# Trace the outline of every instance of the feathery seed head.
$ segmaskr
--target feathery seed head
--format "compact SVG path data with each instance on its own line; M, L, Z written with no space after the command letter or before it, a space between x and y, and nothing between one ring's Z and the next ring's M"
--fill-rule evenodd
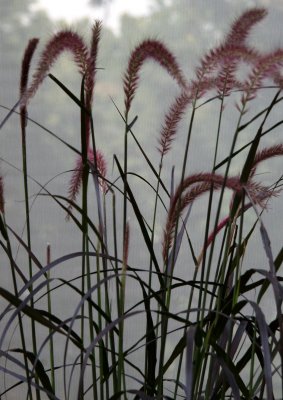
M253 68L254 73L257 77L257 81L255 87L257 88L263 77L277 74L277 80L283 81L274 62L280 58L279 54L274 54L271 62L269 53L264 60L261 54L246 44L246 39L253 25L260 21L267 13L265 9L261 8L253 8L244 13L236 20L222 45L209 51L202 59L199 66L196 70L196 79L191 81L190 85L186 84L183 88L184 93L177 97L165 117L165 122L162 128L158 149L162 156L168 152L177 130L177 126L185 112L185 109L193 99L197 100L204 96L207 92L213 89L217 91L218 95L225 96L229 95L233 89L244 89L248 90L248 96L243 95L242 102L255 96L255 90L251 90L251 76L248 82L240 82L236 77L237 70L240 64L244 62ZM132 59L132 68L130 62L124 82L126 112L128 111L137 86L138 75ZM132 55L138 61L142 59ZM131 70L136 72L131 74Z
M106 181L105 180L107 173L107 165L106 160L103 154L100 150L96 150L96 160L97 170L99 178L99 183L101 190L105 195L108 189L108 185ZM92 149L89 149L88 154L88 158L91 164L95 166L94 154Z
M20 85L20 97L22 97L27 87L28 82L28 78L30 66L31 61L34 53L39 42L39 38L34 38L30 40L25 50L24 55L22 62L21 72Z
M203 194L209 191L213 186L213 190L219 190L223 185L227 188L239 194L243 194L246 187L254 203L264 208L265 200L269 197L276 194L271 191L266 187L259 184L250 179L245 185L242 184L239 176L229 177L225 177L219 174L205 173L200 173L198 174L191 175L184 179L183 183L178 186L171 201L163 236L163 259L165 264L167 262L169 249L172 245L175 230L177 222L186 207Z
M267 14L266 9L255 7L242 13L240 17L236 19L231 28L230 31L226 37L225 45L237 44L236 45L244 44L253 26L264 18Z
M88 57L88 50L82 38L74 32L69 30L62 30L53 36L44 49L42 53L30 87L25 92L21 99L21 106L26 106L30 100L35 94L41 84L51 68L59 56L64 51L69 51L73 53L74 59L79 68L80 73L84 75L87 71Z
M82 181L83 166L82 157L80 156L76 159L76 164L69 184L68 195L69 200L75 201L80 189ZM101 189L103 193L107 193L108 186L104 178L106 177L107 171L107 166L105 158L103 154L100 150L96 150L96 160L97 170L99 178L99 184ZM94 154L92 149L88 149L88 158L89 162L93 167L94 163Z
M128 67L123 80L124 84L125 104L125 113L127 116L138 86L139 76L139 72L144 62L148 59L152 59L162 66L177 82L182 89L187 88L187 82L175 58L172 54L162 42L150 39L144 41L133 50L128 63Z
M23 96L27 88L29 75L30 65L33 56L39 41L40 40L36 38L32 38L29 42L25 50L22 62L21 70L20 85L20 99ZM21 108L20 106L20 120L22 132L23 137L25 134L25 128L27 121L27 113L26 106L22 106Z
M165 122L162 128L160 137L158 141L159 143L158 150L161 154L162 158L170 150L173 139L174 140L177 130L177 126L185 112L186 109L192 99L188 94L188 92L182 92L175 100L165 117Z
M256 64L255 65L245 82L244 81L242 87L244 91L243 95L242 102L250 101L255 98L258 89L261 87L263 80L267 79L271 79L276 82L278 78L280 69L283 64L283 50L280 49L273 52L261 55L258 55Z
M96 21L92 29L92 36L90 49L87 63L86 78L85 84L86 96L86 104L87 108L91 107L93 92L95 82L95 78L97 67L96 68L98 49L100 38L102 25L101 21Z
M261 162L270 158L279 156L283 156L283 144L281 143L265 148L257 152L257 153L254 160L253 166L255 167Z

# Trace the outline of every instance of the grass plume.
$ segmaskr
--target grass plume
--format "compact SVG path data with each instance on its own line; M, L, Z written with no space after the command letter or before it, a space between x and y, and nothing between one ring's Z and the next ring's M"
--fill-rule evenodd
M51 399L76 398L154 400L186 398L200 400L232 398L270 400L283 397L282 370L282 275L283 249L274 257L271 249L270 236L262 222L268 205L282 190L282 173L275 183L267 186L257 172L262 163L283 156L283 144L274 142L261 145L262 136L271 134L282 122L280 118L283 49L260 51L248 44L250 32L267 14L265 9L256 7L248 10L236 19L222 42L202 57L190 79L186 77L175 56L163 42L149 38L142 41L130 53L123 77L124 114L116 107L124 124L123 155L114 154L112 172L107 164L108 148L101 148L101 129L96 129L92 113L100 99L96 94L96 82L100 80L98 62L102 25L99 20L94 23L89 44L78 34L67 28L54 34L44 47L31 80L28 75L39 39L30 39L23 57L19 92L23 163L24 200L27 236L17 233L10 220L9 207L4 208L4 182L0 174L0 244L4 254L3 265L10 264L13 293L2 283L0 295L4 303L0 316L0 369L7 383L0 390L0 397L14 398L18 387L24 398ZM77 106L81 144L78 150L45 127L37 125L77 155L66 195L56 193L32 177L32 167L28 169L26 145L27 122L34 123L28 116L27 108L48 74ZM135 111L134 99L139 87L142 66L150 60L177 83L178 91L165 114L157 141L158 169L135 134L137 115L130 123L129 114ZM202 146L195 149L191 138L201 133L202 118L210 102L216 102L218 113L216 126L209 126L213 162L202 171L188 170L188 160L196 150L201 156ZM71 241L71 234L61 235L59 220L49 229L32 219L31 206L41 204L42 197L67 213L81 240ZM63 83L49 73L63 52L70 52L81 77L80 95L71 92ZM265 83L277 85L277 92L269 106L253 112L254 100ZM34 243L59 232L59 241L52 240L52 260L49 244L43 258ZM171 150L183 167L172 167L171 181L163 179L170 174L163 160ZM256 252L265 254L259 267L255 257L248 258L252 240L257 240L258 225L263 244L256 242ZM271 318L264 310L263 295L267 292L268 297L277 310ZM202 195L209 197L206 205L195 214L190 212ZM29 180L39 187L39 192L30 205ZM178 142L178 135L182 135L186 144L173 150L173 141ZM14 346L14 335L18 326L21 340ZM238 73L244 63L250 71L244 76ZM29 272L25 268L22 253L29 259ZM249 148L244 163L237 157ZM248 131L256 132L252 141L245 138ZM231 191L230 208L223 195ZM264 127L272 118L278 120L264 131ZM72 247L72 253L65 253L64 242ZM237 120L232 119L229 108L231 104ZM140 169L130 162L138 157ZM12 251L17 245L21 248L18 256ZM231 172L236 163L241 173ZM65 300L68 307L64 313L61 308ZM229 143L229 154L222 154ZM188 119L187 129L180 123ZM234 95L239 100L235 111ZM140 112L139 121L147 123ZM239 133L244 145L239 146Z

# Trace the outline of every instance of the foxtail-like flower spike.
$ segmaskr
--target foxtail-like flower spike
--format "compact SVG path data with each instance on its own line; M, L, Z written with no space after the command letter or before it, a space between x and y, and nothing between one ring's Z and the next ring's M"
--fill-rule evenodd
M253 8L244 13L236 20L222 45L212 50L202 58L200 65L196 70L196 79L191 81L189 85L186 84L184 92L177 97L165 117L165 121L162 127L158 149L162 156L168 152L175 137L177 131L177 127L187 108L193 101L201 98L211 90L215 90L218 95L224 96L229 95L232 90L239 89L244 91L241 99L242 105L254 98L264 79L268 78L283 87L283 79L280 73L280 69L283 63L283 49L279 49L270 53L263 54L248 46L246 40L252 27L263 18L267 13L265 9L261 8ZM124 87L126 95L125 106L128 111L137 85L138 76L137 72L130 73L130 70L139 71L134 67L134 63L132 60L132 67L129 65L126 77L124 80ZM244 63L250 66L252 71L245 80L239 81L236 76L240 63ZM243 112L241 107L236 107Z
M26 48L22 62L21 72L20 85L20 97L22 97L25 92L27 88L29 72L30 68L30 64L35 51L37 46L39 42L39 38L34 38L29 41L29 42Z
M256 65L258 63L258 59L260 55L257 51L246 46L232 45L234 46L224 46L222 45L217 48L212 50L201 59L200 66L196 70L196 74L198 81L202 81L206 77L211 77L217 79L218 74L222 71L223 66L227 67L227 65L232 64L234 73L239 63L242 62L252 65Z
M127 115L136 92L138 86L140 70L144 62L148 59L152 59L165 69L177 82L184 91L187 87L187 82L175 58L172 54L162 42L153 39L149 39L144 41L134 49L130 57L127 70L123 80L124 84L125 106L125 115Z
M85 87L86 93L86 105L89 109L91 106L93 95L93 91L95 83L95 77L97 69L97 57L100 38L101 30L102 26L101 21L96 21L92 29L92 38L91 43L87 68Z
M107 171L107 165L106 160L103 153L99 150L96 150L96 161L98 177L98 180L102 193L106 194L106 193L108 189L108 185L105 179L106 179ZM95 173L94 169L92 167L94 167L95 163L93 150L91 148L88 153L89 155L88 157L91 165L91 170Z
M279 156L283 156L283 144L278 144L258 151L255 157L252 169L250 175L251 179L255 174L257 166L262 162L270 158ZM198 265L199 265L203 255L205 251L214 240L216 236L230 220L230 216L223 219L218 225L215 230L210 233L198 259ZM261 207L266 208L266 201L271 197L277 196L283 189L266 189L266 190L259 192L257 196L257 201ZM252 207L252 203L249 203L244 206L243 211L244 212Z
M244 185L240 182L240 177L225 177L221 175L209 173L198 173L200 174L189 175L184 181L182 185L180 184L176 190L174 195L170 203L170 207L164 232L163 243L163 259L166 264L167 260L168 252L172 245L175 228L178 220L182 214L185 208L203 194L211 190L212 184L214 190L219 190L224 184L226 188L230 189L239 194L243 193L244 187L247 187L254 203L264 207L264 200L268 197L275 194L266 187L259 184L251 180Z
M267 159L279 156L283 156L283 145L282 143L271 146L258 151L255 157L253 165L255 167L260 163L263 161L267 160Z
M260 163L266 160L274 157L283 156L283 144L281 143L282 144L277 144L273 146L268 147L258 151L256 154L250 174L250 178L254 176L256 172L256 169Z
M177 127L185 112L188 106L192 100L192 96L189 96L188 92L182 92L175 100L165 117L165 121L161 131L160 137L158 141L159 143L158 150L161 154L162 157L168 153L171 147L172 142L176 135Z
M100 38L102 23L101 25L101 21L96 21L92 29L92 35L91 44L88 57L85 84L85 103L86 107L90 112L92 105L93 99L93 95L95 83L95 79L97 70L97 57ZM89 140L91 128L90 125L90 120L89 116L86 116L86 144L89 148Z
M238 63L242 61L252 65L256 65L259 55L256 51L242 47L221 47L212 51L202 59L200 67L196 69L197 79L192 81L181 94L177 97L167 113L165 119L161 132L158 149L161 155L165 155L170 149L176 134L178 125L185 113L186 109L193 101L202 98L208 92L214 89L218 94L227 95L234 89L241 89L244 85L235 78L235 74Z
M27 88L29 75L30 65L33 56L39 41L40 40L36 38L32 38L29 42L25 50L22 62L21 70L20 85L20 99L23 96ZM20 109L20 118L21 122L22 134L25 135L25 129L27 114L26 106L21 106Z
M245 42L250 32L254 25L263 19L267 14L267 9L254 7L241 14L241 16L235 20L225 40L224 45L226 46L237 45L237 46L241 45L245 45Z
M82 181L83 167L82 157L80 155L77 159L73 174L72 175L69 186L68 195L69 200L73 202L75 201L80 189ZM107 173L107 166L105 158L103 154L100 150L96 150L96 163L97 167L98 179L101 190L104 194L107 192L108 186L104 179ZM92 149L88 149L88 160L93 167L94 165L94 154ZM70 211L72 207L70 205L69 209Z
M77 34L69 30L63 30L53 36L44 49L39 60L37 68L30 86L25 92L21 99L21 106L27 106L28 103L35 94L51 68L58 58L61 53L65 51L69 51L73 54L75 62L78 66L80 73L84 75L87 71L88 57L88 50L82 38Z
M268 78L272 79L276 84L280 69L283 63L283 49L279 49L273 52L258 56L257 62L246 80L243 84L244 91L242 101L250 101L255 98L257 91L261 86L263 81Z
M58 58L64 51L68 51L73 54L74 60L78 67L79 71L85 78L85 92L86 108L90 110L93 98L93 93L95 81L97 55L101 29L101 21L96 21L92 30L92 37L90 49L88 49L83 40L78 34L70 30L63 30L54 35L45 47L38 62L37 69L33 77L31 85L27 88L27 82L30 60L37 44L37 39L33 39L29 44L26 51L23 62L20 92L21 99L20 106L22 111L23 119L25 116L25 110L30 100L36 93L39 87ZM76 168L71 180L69 191L69 199L74 201L81 185L82 174L81 157L76 161ZM102 166L104 160L100 152L97 152L96 158L98 163L97 168L102 177L104 172ZM86 115L86 139L87 147L89 148L90 125L90 119ZM90 162L94 162L93 151L88 149L88 155ZM105 192L107 188L104 182L100 179L100 184Z
M225 95L229 94L232 89L242 88L244 85L237 81L236 76L237 68L240 62L248 63L253 69L260 65L260 54L246 44L246 40L250 31L254 25L265 17L267 13L264 8L252 8L241 15L234 23L231 28L222 45L217 48L212 50L201 60L201 64L198 68L196 72L199 81L202 81L204 78L215 74L215 83L218 88L218 92Z

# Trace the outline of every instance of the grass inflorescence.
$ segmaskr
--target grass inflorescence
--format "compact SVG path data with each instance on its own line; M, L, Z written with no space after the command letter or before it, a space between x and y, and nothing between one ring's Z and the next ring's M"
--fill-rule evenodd
M123 79L124 111L115 104L124 125L123 156L113 155L112 176L107 163L107 149L101 149L93 113L102 22L94 22L90 46L79 34L69 30L60 31L51 38L41 53L34 74L30 77L30 67L39 39L31 39L24 54L21 74L19 108L22 149L25 214L25 235L14 231L5 212L4 178L0 175L0 240L11 274L12 290L0 286L0 296L7 302L0 315L0 368L3 378L0 390L0 398L12 398L19 388L23 398L34 399L210 399L283 399L283 345L281 265L283 260L283 248L274 256L263 216L274 198L281 196L282 176L267 184L258 170L266 161L283 155L283 143L261 144L263 136L270 135L283 121L269 122L281 104L283 49L265 53L250 46L248 40L251 29L267 15L266 9L254 8L242 14L234 23L222 43L202 57L192 79L187 79L176 58L163 42L155 39L145 39L131 52ZM69 224L79 232L81 239L74 251L52 260L51 245L47 245L45 261L41 262L33 245L29 183L32 179L27 157L28 107L47 78L52 79L77 107L80 124L80 148L76 148L59 138L74 154L74 168L65 193L54 194L38 182L41 194L59 207L67 217L58 223ZM156 147L156 158L151 161L135 134L135 95L139 89L141 69L149 59L164 70L176 84L178 91L164 117L159 134L151 140ZM218 107L216 132L210 131L213 161L207 171L193 171L188 166L192 156L192 140L198 129L198 114L213 101ZM52 74L52 68L61 53L70 51L82 79L80 94L74 94ZM166 162L181 133L185 141L178 154L179 170L175 168L168 183ZM273 96L260 111L252 106L265 85L273 86ZM259 268L252 266L247 254L251 245L265 255ZM27 276L18 263L15 244L23 248L29 267ZM59 296L63 292L76 303L61 315ZM143 161L143 171L133 173L129 166L133 156ZM274 304L271 315L267 315L262 304L266 291ZM230 149L223 156L222 133L229 137ZM68 276L68 265L76 262L77 270L75 277ZM243 63L249 67L248 73L240 80L238 72ZM17 345L9 341L15 328L19 333ZM145 198L138 194L139 184L148 187ZM198 219L192 214L201 198L206 199L198 210ZM242 144L243 134L246 130L254 137ZM143 213L145 202L150 206L151 218ZM237 117L232 124L229 118L232 113ZM42 310L42 299L48 305ZM184 120L188 128L183 132ZM6 117L1 126L9 122ZM196 245L195 238L203 242Z

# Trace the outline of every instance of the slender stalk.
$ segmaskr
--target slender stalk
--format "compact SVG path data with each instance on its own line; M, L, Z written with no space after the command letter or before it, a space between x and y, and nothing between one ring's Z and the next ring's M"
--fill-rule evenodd
M152 229L151 240L152 246L154 245L155 229L157 213L158 198L159 194L160 182L162 166L163 159L163 155L162 153L159 166L156 191L154 204L153 219L152 226L151 231ZM153 263L152 256L150 256L149 272L148 287L148 296L150 296L150 288L152 287L152 283ZM148 352L145 352L145 363L144 361L145 369L145 377L149 376L148 375ZM156 322L156 337L158 337L159 323L160 312L157 313ZM145 388L147 388L147 383L145 380L144 383ZM158 303L158 311L160 311L160 306ZM150 307L150 299L149 301L149 309ZM146 330L147 332L148 330L148 326Z
M103 309L103 307L101 299L101 288L100 281L101 283L100 272L100 259L99 255L96 257L96 261L97 281L98 286L97 291L97 301L99 308ZM102 400L104 399L104 395L102 379L103 375L103 362L102 364L103 357L102 352L102 348L99 348L100 362L100 399ZM98 315L98 326L100 333L102 330L102 318L100 312ZM99 254L100 250L100 243L98 240L97 247L97 253Z
M178 230L179 218L178 219L176 225L174 236L174 243L172 249L171 265L166 266L166 271L164 289L164 293L163 297L165 304L165 311L168 310L169 312L170 305L172 276L174 268L174 264L176 248L176 239ZM163 314L161 324L161 340L160 349L159 370L158 393L158 398L162 398L163 394L163 383L162 370L164 362L167 335L168 321L168 316L165 314ZM181 186L184 180L187 163L188 155L190 141L192 133L193 125L196 109L196 97L193 102L192 107L192 112L190 120L185 149L182 168L181 179ZM179 209L179 203L176 208Z
M120 317L124 317L125 302L126 284L127 264L128 256L129 234L129 226L127 222L126 227L125 236L125 240L123 246L123 260L121 281L120 300ZM124 336L124 319L122 318L119 324L119 337L118 358L119 356L118 363L118 389L121 390L122 386L122 379L123 381L124 391L126 391L125 380L125 371L124 354L123 350ZM126 393L124 393L124 399L127 399Z
M27 354L26 342L25 337L21 314L19 312L18 317L20 334L22 347L23 349L23 355L26 375L28 388L28 398L33 399L31 383L31 378L29 370ZM14 261L12 250L11 243L10 241L6 223L4 213L3 215L3 226L5 230L7 250L8 257L10 262L12 277L13 285L15 294L18 298L18 288L13 259Z
M86 123L86 119L89 118L86 114L84 107L81 107L81 136L82 158L83 171L82 172L82 250L83 254L82 259L82 281L83 282L85 278L84 272L86 272L87 290L91 290L91 277L89 253L88 222L87 223L88 208L88 201L87 197L88 191L88 184L89 168L87 156L87 146ZM95 351L92 352L93 360L91 367L92 368L93 396L94 400L98 399L97 388L97 383L95 359ZM89 330L91 343L94 339L94 330L92 308L90 300L88 304ZM84 97L85 83L85 78L83 78L81 88L81 105L85 105ZM84 313L84 309L82 309L82 335L84 334L83 327ZM82 283L82 288L84 289L84 284ZM84 295L84 291L82 291L82 295ZM82 358L83 360L83 353Z
M204 252L202 261L200 283L200 290L198 300L198 308L199 310L197 318L200 323L200 327L202 327L202 323L204 316L208 288L208 284L210 280L211 264L209 263L205 277L206 252ZM221 97L219 115L218 122L216 139L216 143L214 153L213 167L212 171L214 171L217 159L218 150L222 119L223 118L224 98L224 93L226 89L226 80L224 86L223 93ZM204 244L207 241L209 232L210 221L212 204L213 196L213 185L212 183L209 196L208 209L207 211ZM202 388L198 388L198 377L196 374L195 379L196 389L196 393L200 393L201 389ZM204 361L203 370L203 375L206 370L206 365L208 361L207 356ZM213 252L214 246L214 240L211 247L211 252L210 259L212 259ZM200 383L204 381L204 376L202 376L199 380ZM209 383L209 378L208 381L208 385L206 386L206 390L208 393ZM200 352L197 350L198 356L196 357L200 356ZM215 226L217 223L215 221ZM210 303L210 308L212 305Z
M27 243L29 251L28 255L29 275L30 280L33 275L32 267L31 246L31 239L30 218L29 209L30 211L29 202L28 177L27 159L26 136L26 109L22 108L20 114L21 122L22 154L22 163L23 169L24 189L25 209L26 217L27 239ZM31 326L32 346L34 355L38 354L37 353L37 344L35 323L34 319L31 319ZM36 396L37 400L40 400L41 398L39 389L36 389ZM31 307L34 308L34 300L35 299L31 298ZM39 380L37 376L35 378L37 384L39 384ZM30 289L32 292L32 285Z
M118 257L117 234L116 210L116 200L115 193L113 190L112 195L112 209L113 231L113 239L114 247L115 267L114 265L116 276L115 282L116 288L116 292L117 312L118 316L120 315L120 311L121 307L120 302L120 286L121 284L119 278ZM113 376L113 387L114 393L118 392L118 379L116 367L115 351L114 350L112 353ZM113 351L115 347L114 345L113 349Z
M51 335L50 338L49 350L50 358L51 379L51 383L54 393L56 393L55 388L55 374L54 353L54 346L53 335ZM51 315L52 313L52 307L50 289L50 285L49 281L50 275L50 269L47 274L48 283L47 286L47 297L48 311ZM49 243L47 245L47 264L51 264L51 247ZM49 328L49 334L53 333L52 332L51 328Z

